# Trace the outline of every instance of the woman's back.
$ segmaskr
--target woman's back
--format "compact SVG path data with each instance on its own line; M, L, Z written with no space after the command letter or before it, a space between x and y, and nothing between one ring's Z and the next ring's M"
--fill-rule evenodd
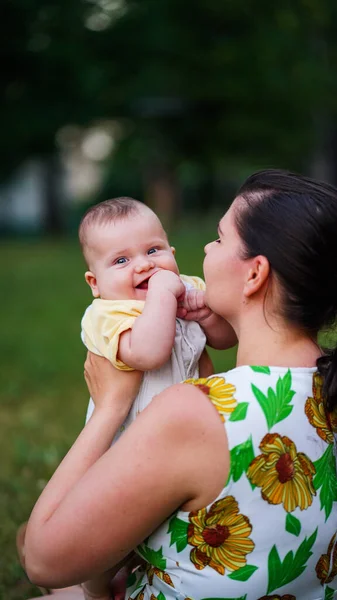
M225 423L231 459L230 473L226 486L215 501L200 511L189 512L178 511L139 547L138 551L148 563L146 572L132 577L127 597L149 600L155 598L162 600L219 598L231 600L330 600L337 597L337 518L337 484L333 429L337 430L337 419L325 412L321 394L321 379L314 368L252 367L244 366L207 380L195 380L194 384L209 388L209 396Z

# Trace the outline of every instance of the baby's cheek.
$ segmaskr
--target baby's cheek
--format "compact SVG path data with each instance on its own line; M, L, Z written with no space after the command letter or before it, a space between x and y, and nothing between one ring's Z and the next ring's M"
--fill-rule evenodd
M173 261L173 257L167 257L164 262L163 264L163 268L164 268L175 273L175 274L179 275L179 270L174 260Z

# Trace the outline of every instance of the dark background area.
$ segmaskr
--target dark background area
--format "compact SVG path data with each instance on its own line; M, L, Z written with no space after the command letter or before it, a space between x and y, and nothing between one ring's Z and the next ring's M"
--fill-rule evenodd
M17 231L60 232L76 226L79 214L91 202L117 195L133 195L149 203L170 223L174 218L192 210L203 214L216 205L224 206L243 177L255 169L275 165L307 173L336 182L336 162L337 77L336 70L337 39L335 34L337 6L332 0L286 1L277 6L266 1L232 0L103 0L3 0L1 13L2 81L1 107L2 133L0 176L3 183L0 198L3 213L2 232ZM99 182L85 190L72 189L70 193L62 185L70 154L79 153L86 134L96 128L111 135L112 151L98 152L92 162L100 168ZM28 160L39 166L39 225L10 216L13 191L18 174ZM15 201L20 205L25 202L24 183L21 198Z

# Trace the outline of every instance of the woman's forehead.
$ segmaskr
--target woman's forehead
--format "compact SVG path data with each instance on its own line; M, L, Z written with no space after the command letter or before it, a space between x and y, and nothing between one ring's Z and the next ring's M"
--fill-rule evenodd
M230 206L223 216L220 220L219 225L220 230L224 227L232 226L234 224L235 210L235 200Z

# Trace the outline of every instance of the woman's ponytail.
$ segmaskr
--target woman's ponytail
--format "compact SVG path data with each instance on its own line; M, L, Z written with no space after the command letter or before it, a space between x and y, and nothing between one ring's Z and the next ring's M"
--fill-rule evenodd
M323 395L325 398L327 411L331 412L337 409L337 348L326 350L324 355L317 359L317 367L319 372L323 378Z

